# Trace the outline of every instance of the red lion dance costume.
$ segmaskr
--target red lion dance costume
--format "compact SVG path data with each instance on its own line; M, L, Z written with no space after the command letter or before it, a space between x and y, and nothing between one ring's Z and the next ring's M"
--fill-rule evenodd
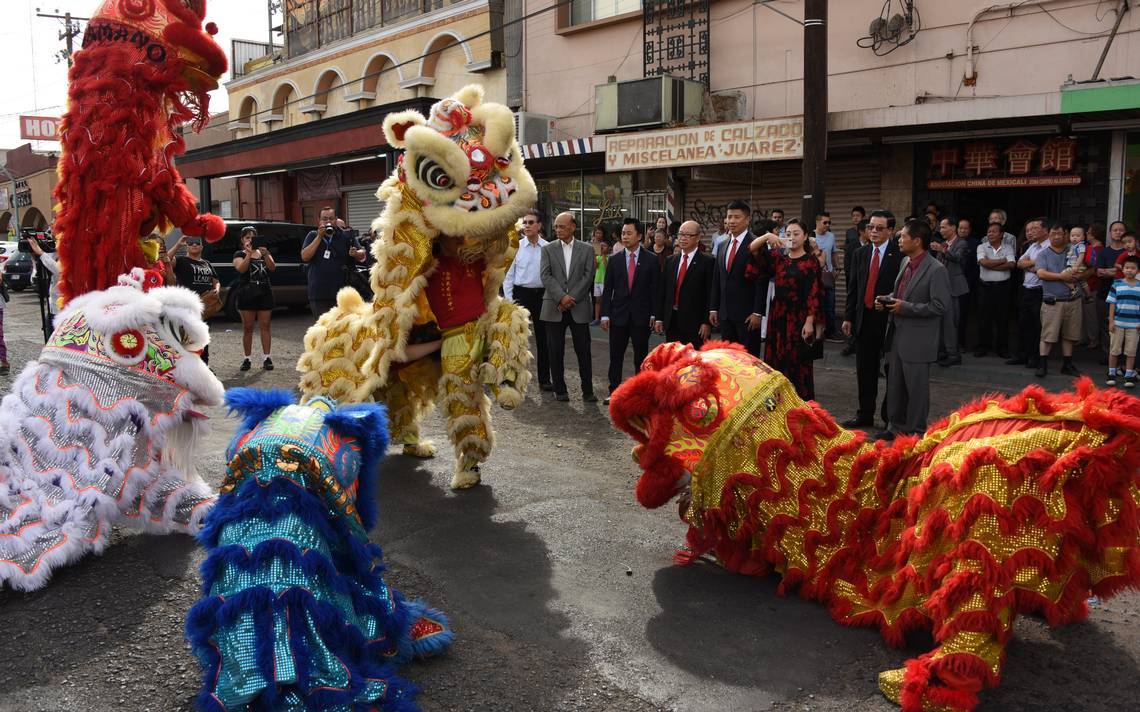
M639 442L633 454L644 471L637 484L637 498L645 507L658 507L680 494L680 515L688 525L688 550L677 555L680 564L710 552L728 570L754 575L781 574L780 592L798 589L801 596L825 603L836 620L847 625L876 625L890 645L901 645L908 629L930 629L937 647L878 678L882 692L906 710L971 710L978 702L977 692L997 685L1017 614L1037 613L1054 626L1086 619L1089 594L1105 598L1140 583L1140 400L1117 390L1096 390L1086 378L1078 383L1077 392L1054 395L1032 385L1013 398L984 398L933 424L923 438L901 437L890 444L867 441L862 433L843 430L817 403L800 401L788 380L738 347L713 342L700 351L673 342L656 348L646 359L641 373L614 392L611 411L615 424Z
M214 242L222 236L225 227L220 217L198 214L196 202L174 167L174 158L186 149L177 128L188 121L199 131L208 120L208 92L215 89L228 64L224 53L211 37L218 30L211 22L203 28L206 0L106 0L89 23L69 74L69 104L61 125L62 155L59 164L60 179L54 195L61 207L54 223L63 268L59 285L64 302L84 293L114 286L119 275L146 265L141 239L156 229L166 233L172 226Z

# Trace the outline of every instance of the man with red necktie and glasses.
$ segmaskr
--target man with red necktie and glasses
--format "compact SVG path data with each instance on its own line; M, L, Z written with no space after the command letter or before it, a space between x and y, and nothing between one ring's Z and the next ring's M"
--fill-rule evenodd
M878 381L889 314L874 309L876 297L890 294L893 290L902 256L897 245L890 238L895 228L895 217L889 210L872 211L868 224L869 243L858 248L853 252L851 264L847 269L847 293L845 319L841 326L844 336L854 336L858 397L858 408L855 417L844 422L842 426L851 428L872 426L878 397ZM886 401L884 397L882 408L882 419L886 421Z
M670 257L666 262L656 309L658 317L654 329L659 333L664 333L667 340L686 343L698 348L708 339L712 329L707 320L707 297L711 289L714 263L713 258L698 249L701 235L699 224L694 221L687 221L680 226L677 236L677 244L681 252Z

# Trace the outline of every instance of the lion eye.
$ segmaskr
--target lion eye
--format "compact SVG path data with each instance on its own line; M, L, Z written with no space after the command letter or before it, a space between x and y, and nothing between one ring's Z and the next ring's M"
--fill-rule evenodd
M439 164L430 159L425 158L420 160L417 166L417 176L424 183L434 188L441 189L445 189L453 186L453 180Z

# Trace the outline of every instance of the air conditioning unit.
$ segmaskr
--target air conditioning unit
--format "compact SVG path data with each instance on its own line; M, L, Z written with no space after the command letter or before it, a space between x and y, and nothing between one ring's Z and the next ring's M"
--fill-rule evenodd
M516 138L520 145L550 142L555 119L552 117L523 111L519 111L514 114Z
M595 132L600 133L642 128L651 128L671 125L699 123L706 86L700 82L667 76L656 76L643 79L603 84L595 86Z

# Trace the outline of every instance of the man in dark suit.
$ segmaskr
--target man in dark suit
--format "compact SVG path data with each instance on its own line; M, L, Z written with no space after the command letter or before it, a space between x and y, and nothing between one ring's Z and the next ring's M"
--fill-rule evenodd
M707 340L712 330L707 320L707 296L711 289L714 264L713 258L699 251L700 229L698 222L688 220L680 226L677 236L677 244L681 252L669 258L666 263L659 293L655 330L666 335L666 340L686 343L698 348Z
M649 336L655 320L655 298L658 294L658 281L660 277L660 267L655 255L642 247L644 228L637 218L625 218L620 235L625 251L611 257L607 266L602 296L601 328L609 333L610 348L609 385L611 394L622 383L622 368L627 347L632 339L634 355L634 374L638 374L642 362L648 354Z
M941 219L939 226L939 231L942 238L942 242L933 242L931 247L947 270L952 298L950 306L943 318L942 329L943 349L946 355L938 361L939 365L945 367L961 364L960 347L960 326L964 301L969 298L970 288L966 275L971 256L969 242L958 236L957 219L952 216Z
M929 413L929 366L937 360L942 316L950 306L950 286L946 268L928 253L932 232L928 222L916 219L907 222L899 236L899 248L905 258L900 266L892 297L879 298L875 308L890 313L891 344L888 359L888 384L887 395L889 422L888 431L875 436L892 440L896 434L921 434L925 432Z
M540 276L545 289L540 317L547 331L550 370L557 401L569 401L564 372L565 331L570 328L580 372L584 402L596 402L592 381L592 367L589 323L594 315L591 298L595 267L594 251L587 243L574 239L578 223L571 212L563 212L555 218L554 229L557 239L544 246L541 253Z
M709 302L709 321L712 326L719 326L723 340L744 344L752 355L760 356L760 344L759 333L767 288L767 280L750 281L744 278L750 254L748 248L754 238L748 227L751 212L749 206L741 201L732 201L727 205L726 220L729 233L719 246L714 256L715 268Z
M875 409L878 396L878 380L888 319L886 312L875 310L875 298L892 293L902 257L898 247L890 238L895 228L895 217L890 211L877 210L872 213L867 225L870 242L855 251L846 270L847 284L846 314L842 327L843 334L854 339L859 403L855 417L842 424L849 428L873 426ZM882 407L882 419L887 422L887 404L885 398Z

